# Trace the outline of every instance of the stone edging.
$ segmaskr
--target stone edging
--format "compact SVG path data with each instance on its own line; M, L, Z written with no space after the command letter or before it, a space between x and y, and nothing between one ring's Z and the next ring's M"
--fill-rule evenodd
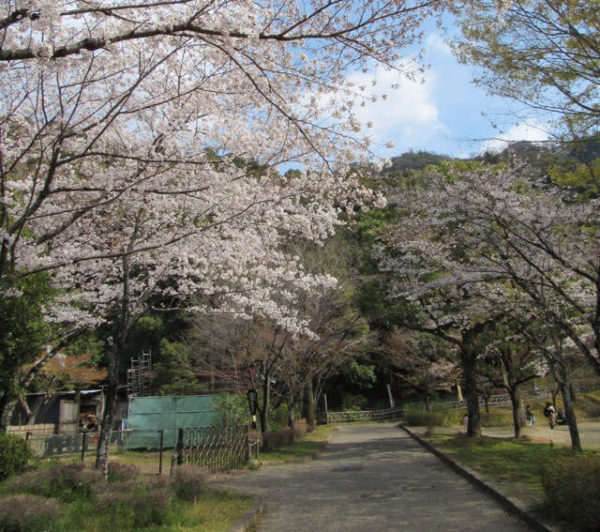
M542 522L539 518L535 516L519 505L518 502L506 496L481 478L476 472L466 466L460 465L450 457L436 448L428 442L424 440L401 423L398 426L406 432L422 446L437 457L452 469L472 483L479 489L490 495L495 499L508 511L516 515L534 530L542 532L555 532L559 529Z

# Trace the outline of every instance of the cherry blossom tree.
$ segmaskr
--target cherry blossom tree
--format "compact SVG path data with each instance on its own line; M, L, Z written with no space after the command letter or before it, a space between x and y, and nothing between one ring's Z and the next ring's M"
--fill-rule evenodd
M432 288L453 276L456 288L469 286L469 293L474 288L483 295L479 316L494 316L493 312L502 312L505 317L531 327L521 327L518 331L542 353L550 365L560 368L560 384L569 418L573 449L579 449L575 416L570 404L570 372L564 344L565 340L580 352L595 370L599 371L599 310L598 209L597 200L575 201L568 191L546 182L533 182L523 178L518 169L459 165L426 175L427 185L407 200L414 212L428 215L416 217L415 226L409 234L419 234L417 238L408 238L409 246L402 243L404 254L426 252L430 260L434 259L441 276L426 278L426 286ZM448 239L425 238L432 234L447 233ZM467 312L470 305L466 297L462 311ZM417 272L428 273L420 267Z
M246 315L267 315L293 330L298 328L288 294L272 302L272 287L282 283L317 285L328 282L301 273L294 260L281 250L282 239L291 234L321 242L332 232L341 210L370 198L347 164L367 157L370 140L362 134L353 110L377 94L377 88L355 87L346 79L350 72L380 63L397 69L398 49L417 38L421 19L445 6L442 0L384 1L315 0L311 2L178 0L145 3L92 1L12 0L4 4L0 18L0 68L2 72L0 131L0 293L11 296L16 278L46 270L66 293L48 313L54 320L93 326L108 318L112 324L113 360L132 324L148 305L157 288L179 305L184 294L202 293L209 304L198 305L196 310L220 308ZM292 161L303 166L298 174L284 179L267 169ZM111 389L116 387L118 364L108 369ZM108 408L102 434L109 428L112 408Z

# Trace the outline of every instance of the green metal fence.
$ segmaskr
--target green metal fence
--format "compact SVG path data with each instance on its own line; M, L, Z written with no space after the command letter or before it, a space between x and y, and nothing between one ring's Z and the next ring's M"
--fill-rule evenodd
M214 405L215 395L208 396L175 396L153 397L131 397L129 403L129 409L127 429L132 431L128 438L127 445L128 449L158 449L160 445L159 431L163 431L163 448L175 448L177 440L177 432L178 428L199 427L210 427L216 415ZM145 434L142 438L141 431L154 430L154 437Z

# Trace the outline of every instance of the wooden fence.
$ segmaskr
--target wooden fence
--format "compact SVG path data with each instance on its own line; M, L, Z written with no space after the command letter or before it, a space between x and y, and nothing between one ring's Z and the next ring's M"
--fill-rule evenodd
M361 421L400 419L403 415L403 408L399 407L389 409L379 410L351 411L331 411L319 413L319 423L339 423Z

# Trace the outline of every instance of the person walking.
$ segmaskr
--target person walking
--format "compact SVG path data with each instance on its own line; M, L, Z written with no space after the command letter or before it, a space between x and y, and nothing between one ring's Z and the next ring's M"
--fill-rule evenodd
M535 426L536 420L536 419L530 407L531 406L527 404L525 412L526 418L527 421L529 426Z
M543 412L545 417L547 417L549 422L550 429L553 429L556 424L556 410L555 408L550 402L546 402L546 405Z

